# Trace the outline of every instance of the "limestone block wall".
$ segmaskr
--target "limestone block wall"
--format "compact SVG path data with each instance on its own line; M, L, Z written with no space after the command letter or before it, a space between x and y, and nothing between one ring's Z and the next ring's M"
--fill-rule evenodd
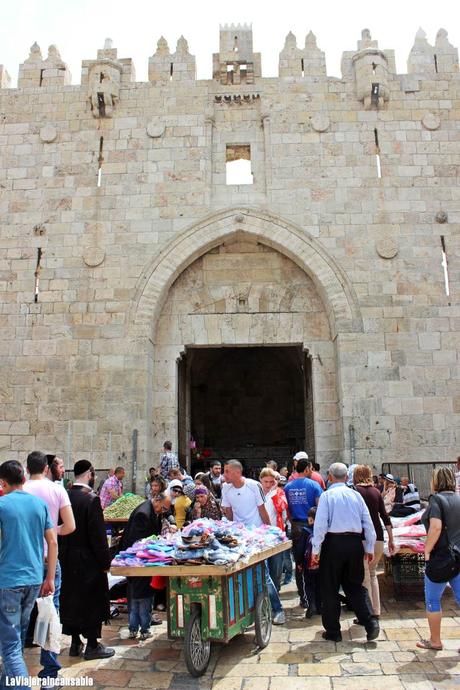
M356 62L372 70L372 60L355 61L351 50L344 54L342 79L326 76L315 41L309 37L299 54L291 38L280 78L255 77L252 83L224 84L218 79L195 81L192 62L182 41L176 54L190 67L186 77L135 82L129 60L118 60L115 50L99 51L98 60L120 65L121 78L109 113L97 113L98 88L88 89L86 60L82 85L67 85L64 68L61 82L43 80L41 57L35 47L25 83L15 90L0 80L0 359L0 458L24 458L31 447L60 452L68 460L89 455L101 468L122 458L131 463L133 429L139 431L138 460L141 468L154 462L164 437L152 434L162 399L150 384L159 365L157 321L171 285L189 265L222 243L244 215L248 231L294 262L312 279L331 329L327 356L335 359L335 400L316 400L315 415L337 408L341 432L330 448L346 459L350 456L348 425L355 426L357 458L377 465L388 460L449 461L459 447L460 217L460 112L458 55L441 31L433 47L418 36L407 75L396 75L392 55L386 57L385 100L358 96ZM226 145L250 145L254 185L225 184ZM448 261L449 295L441 262L443 247ZM208 338L198 319L192 338ZM274 329L275 342L287 337L280 325ZM163 413L169 418L170 393ZM297 58L305 61L299 75Z

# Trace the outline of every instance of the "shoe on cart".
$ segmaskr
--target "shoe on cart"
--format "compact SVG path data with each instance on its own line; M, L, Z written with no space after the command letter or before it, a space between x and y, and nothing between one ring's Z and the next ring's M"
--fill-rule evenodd
M83 643L78 644L72 643L70 646L69 652L69 656L75 657L79 657L82 654L84 646Z
M275 613L273 617L273 621L272 621L274 625L281 625L285 624L286 620L285 614L284 611L280 611L276 613Z
M160 612L164 612L166 607L164 606L166 605L159 603L155 608L155 610Z
M145 631L140 633L140 640L143 641L147 639L152 637L152 632L148 631Z
M115 652L114 648L106 647L99 642L96 648L90 648L86 647L84 658L86 660L92 660L108 658L114 656Z
M137 631L129 631L129 639L136 639L137 637Z
M162 619L158 616L154 614L151 618L151 625L160 625L163 623Z

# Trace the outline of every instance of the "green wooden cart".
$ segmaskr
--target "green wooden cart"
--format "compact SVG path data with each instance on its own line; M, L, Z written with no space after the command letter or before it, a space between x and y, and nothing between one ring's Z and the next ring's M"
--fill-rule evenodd
M271 556L289 549L293 543L288 541L253 555L247 562L241 562L228 566L203 565L199 566L167 566L159 568L141 567L113 567L111 573L128 576L146 576L159 575L168 577L168 638L173 639L184 638L184 654L187 667L192 676L200 676L205 672L209 662L212 642L226 643L254 624L256 644L261 648L266 647L270 640L272 624L271 609L265 579L265 560Z

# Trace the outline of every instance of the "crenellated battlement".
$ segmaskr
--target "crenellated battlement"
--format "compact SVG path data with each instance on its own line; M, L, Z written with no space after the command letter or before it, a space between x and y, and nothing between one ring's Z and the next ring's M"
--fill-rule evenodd
M385 81L396 76L395 55L392 49L380 49L377 41L372 38L369 29L364 29L356 50L345 51L342 56L341 66L342 78L346 80L356 79L358 98L369 108L369 101L381 106L389 99ZM223 84L251 83L262 76L261 54L253 51L253 33L251 24L221 24L219 28L220 41L219 52L213 55L213 79ZM422 78L452 78L459 74L458 49L449 42L447 31L441 27L437 33L434 45L430 44L424 31L420 28L415 35L414 44L407 59L407 74ZM279 56L279 79L308 79L327 78L325 54L317 45L316 37L310 30L305 38L304 47L299 47L293 33L289 32ZM153 85L196 80L196 60L189 50L187 40L182 36L178 39L175 53L171 52L166 40L162 36L158 41L156 50L149 60L149 80ZM71 85L71 75L56 46L50 46L45 60L38 44L34 43L26 60L19 67L18 88ZM88 66L99 61L116 60L117 50L106 43L105 47L98 51L96 60L83 60L82 65L81 87L87 86ZM134 81L134 70L131 59L125 59L120 62L125 65L123 82ZM10 88L10 80L6 69L0 64L0 88ZM379 83L379 93L372 98L372 83Z

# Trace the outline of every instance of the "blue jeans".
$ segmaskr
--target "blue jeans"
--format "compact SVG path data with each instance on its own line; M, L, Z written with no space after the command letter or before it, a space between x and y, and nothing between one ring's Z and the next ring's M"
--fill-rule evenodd
M269 596L272 609L275 614L283 610L280 598L277 590L270 575L267 560L265 562L265 577Z
M41 649L40 660L40 664L44 667L38 674L38 678L56 678L58 675L58 671L62 668L58 660L58 654L47 650ZM57 563L55 577L55 591L53 597L54 606L59 614L59 599L61 584L61 567L59 561ZM45 567L44 578L46 577L46 569Z
M284 578L285 582L287 581L291 581L293 576L292 553L291 549L283 552L283 564Z
M0 590L0 651L3 661L3 667L0 679L0 690L10 690L11 686L6 686L7 678L11 684L13 678L27 677L28 673L23 656L23 648L31 612L40 590L41 584ZM21 686L29 690L29 685Z
M140 627L140 633L145 633L150 629L151 619L151 614L153 595L152 597L140 599L130 599L129 604L129 632L137 632Z
M448 582L442 583L435 583L432 581L425 575L424 581L425 593L426 612L441 612L441 599ZM458 605L460 606L460 572L456 577L452 578L449 582Z
M268 567L270 576L277 591L279 592L281 586L281 582L283 567L284 552L276 554L268 558Z

